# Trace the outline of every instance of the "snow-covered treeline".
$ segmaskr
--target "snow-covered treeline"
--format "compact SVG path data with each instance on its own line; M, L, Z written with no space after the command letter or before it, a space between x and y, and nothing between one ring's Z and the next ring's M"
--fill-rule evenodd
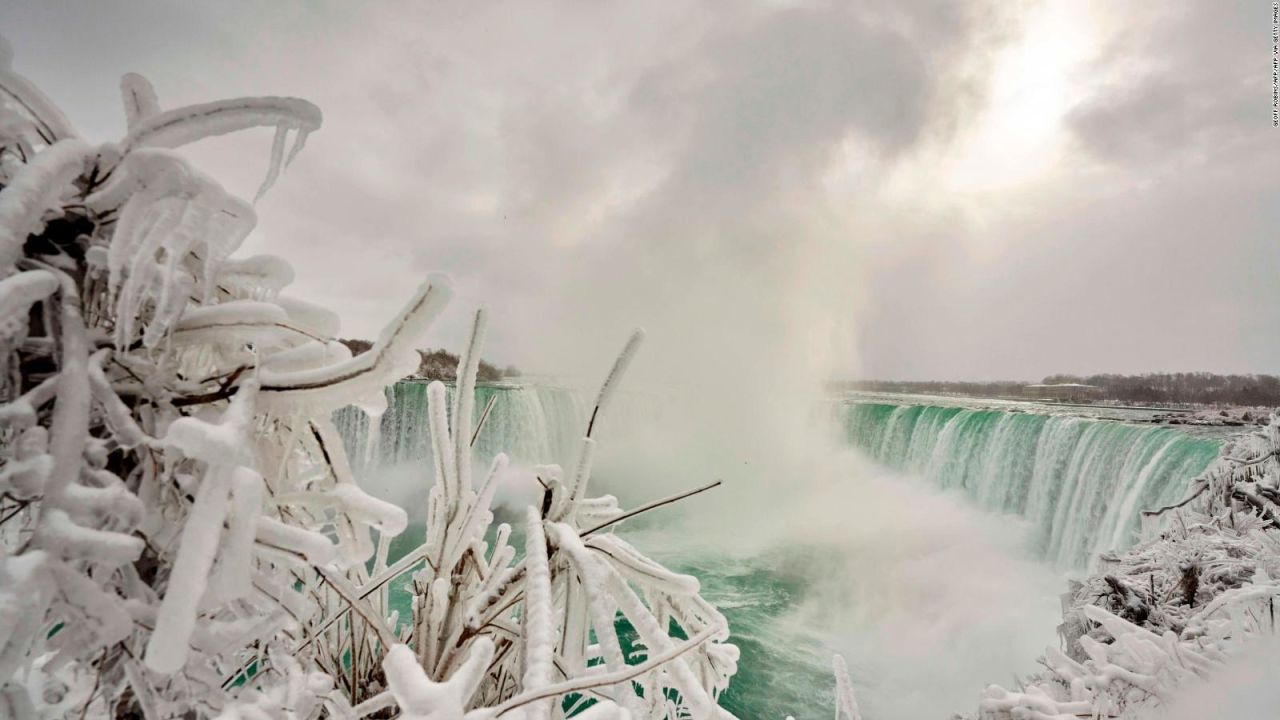
M988 687L980 704L981 720L1063 720L1079 718L1133 718L1204 717L1185 709L1185 695L1208 682L1219 683L1210 690L1215 716L1228 718L1226 685L1232 694L1253 695L1280 682L1276 667L1254 667L1256 650L1276 641L1276 606L1280 595L1280 414L1275 414L1267 427L1226 444L1221 458L1194 481L1182 502L1144 513L1160 530L1157 536L1123 553L1104 556L1096 573L1064 595L1064 623L1059 627L1063 648L1050 647L1041 661L1046 670L1024 681L1016 692L996 685Z
M127 74L120 85L129 128L124 139L99 144L80 137L52 101L12 69L11 51L0 49L0 613L0 716L17 720L64 718L468 718L706 718L727 716L715 703L734 673L738 656L723 616L700 596L697 579L668 571L610 532L626 516L613 497L590 493L593 450L609 401L641 339L636 333L603 384L574 468L542 467L545 499L526 513L522 553L512 547L509 526L492 527L490 507L506 460L501 455L473 478L470 446L479 432L471 398L486 324L481 311L461 359L453 402L438 382L430 387L429 434L436 457L425 538L401 560L389 562L390 538L406 530L406 512L367 495L352 476L330 414L351 403L377 412L385 386L418 367L418 343L451 294L445 277L429 277L368 351L355 357L338 341L335 314L284 294L293 272L283 258L235 254L255 224L254 205L232 196L173 150L206 137L265 125L276 132L259 195L268 190L321 122L320 110L302 99L247 98L165 109L145 78ZM398 618L387 602L392 579L413 588L413 617ZM625 655L616 628L621 618L639 635ZM858 716L846 675L839 696L846 717Z

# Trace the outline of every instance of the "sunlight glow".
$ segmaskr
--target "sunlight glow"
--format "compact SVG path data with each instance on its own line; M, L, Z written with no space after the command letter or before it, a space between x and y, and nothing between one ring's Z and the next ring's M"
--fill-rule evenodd
M1073 79L1076 70L1091 58L1094 48L1094 31L1083 6L1060 0L1046 4L1029 17L1022 37L1002 52L992 75L987 108L970 133L955 146L943 180L946 190L963 194L973 194L1006 191L1031 182L1049 173L1062 157L1064 147L1063 118L1078 99L1079 90Z

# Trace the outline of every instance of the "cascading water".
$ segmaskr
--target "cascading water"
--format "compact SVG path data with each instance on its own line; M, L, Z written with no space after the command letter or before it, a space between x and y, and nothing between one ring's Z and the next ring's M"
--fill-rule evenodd
M738 676L721 702L741 717L819 716L831 708L830 651L846 653L867 712L885 720L940 716L967 707L973 687L1008 676L1052 639L1062 578L1024 549L1028 526L1048 559L1076 568L1091 551L1129 542L1140 509L1178 497L1186 483L1217 454L1218 443L1165 428L1068 417L903 404L865 403L841 406L841 448L815 442L813 459L771 479L711 463L725 477L724 495L706 495L704 510L740 518L729 523L728 537L752 535L769 513L793 520L769 547L742 551L723 536L703 535L663 512L647 527L618 527L653 556L702 578L704 595L722 609L743 652ZM414 511L424 505L432 467L427 427L426 382L406 381L388 390L388 407L372 435L365 411L349 407L335 416L357 474L369 490ZM590 395L563 386L529 383L477 388L477 417L492 396L498 398L476 442L475 462L485 466L497 452L506 452L519 467L558 461L569 470L590 411ZM642 500L661 495L647 473L706 467L669 446L649 443L645 430L681 427L672 398L631 393L609 413L604 436L609 448L641 461L639 475L615 461L626 477L609 477L598 461L600 489L615 492L630 482ZM784 488L765 508L739 504L743 483L774 481ZM923 476L942 488L962 489L973 502L965 502L901 475ZM989 515L978 508L1027 517L1032 524ZM423 534L418 524L406 531L406 548ZM744 469L757 460L749 447L741 449Z
M936 405L857 402L838 405L840 426L844 441L888 468L925 478L942 489L962 491L983 509L1025 517L1033 524L1033 541L1043 557L1062 567L1081 568L1099 553L1131 545L1140 530L1140 511L1177 500L1188 482L1217 456L1220 442L1162 426L1132 424L1074 416ZM527 465L555 462L569 466L589 412L587 396L577 390L557 385L531 383L477 387L476 407L482 409L495 397L494 408L476 442L476 459L484 465L498 452L505 452L516 463ZM367 414L356 408L343 409L335 417L357 472L410 463L429 468L430 446L426 431L427 383L407 380L388 389L388 408L380 420L380 430L370 439ZM660 407L641 407L647 421L660 413Z
M1140 523L1140 511L1178 500L1189 481L1218 456L1220 442L1165 427L1132 425L1108 420L956 407L861 402L842 405L840 412L845 438L876 461L895 470L922 476L942 488L960 490L984 509L1019 515L1033 522L1034 541L1045 558L1065 567L1083 567L1101 551L1126 547L1136 539Z
M523 464L568 463L585 428L588 410L586 398L579 391L557 386L536 384L478 385L475 404L477 417L493 398L495 403L474 446L476 460L486 465L498 452L505 452L514 462ZM369 417L362 409L347 407L335 414L335 420L357 473L367 471L372 464L387 467L408 463L430 467L431 449L427 429L427 381L403 381L387 389L388 406L380 421L380 428L373 438L374 447L369 447ZM449 397L451 402L453 391L450 386Z

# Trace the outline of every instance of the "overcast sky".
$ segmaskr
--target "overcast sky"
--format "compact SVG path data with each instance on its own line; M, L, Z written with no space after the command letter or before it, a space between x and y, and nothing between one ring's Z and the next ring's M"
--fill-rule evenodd
M16 49L15 68L43 86L89 139L110 140L124 132L117 83L124 71L142 72L156 85L162 107L253 94L300 95L323 108L325 125L259 207L260 225L244 250L288 257L298 271L293 293L338 309L348 335L372 337L430 270L451 274L458 298L429 345L458 347L469 308L483 303L493 312L489 354L499 361L557 373L599 366L637 324L648 328L658 367L760 365L767 375L804 367L831 376L888 378L1036 378L1054 372L1177 370L1280 372L1280 130L1271 126L1271 4L1267 2L974 2L878 0L849 3L600 2L414 3L15 2L0 4L0 30ZM265 169L269 131L207 141L189 153L233 190L251 196Z

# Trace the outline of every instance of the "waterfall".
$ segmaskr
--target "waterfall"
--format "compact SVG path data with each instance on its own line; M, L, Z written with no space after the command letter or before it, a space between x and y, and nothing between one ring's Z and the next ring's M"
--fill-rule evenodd
M1098 553L1131 545L1139 537L1140 511L1179 500L1188 482L1218 456L1220 441L1157 425L1138 425L1076 416L915 404L863 401L838 405L841 438L884 466L924 478L942 488L960 491L983 509L1022 516L1032 523L1033 541L1043 557L1063 567L1084 568ZM492 397L497 399L474 448L476 461L483 467L500 451L522 466L554 462L571 468L589 412L587 395L575 389L541 383L483 385L476 389L476 418ZM405 380L387 389L388 406L380 421L379 432L370 437L367 414L358 408L343 408L334 417L356 473L368 476L373 469L410 464L430 468L430 444L427 431L427 382ZM659 421L665 413L662 398L631 394L609 421L622 421L609 432Z
M1085 567L1099 552L1127 547L1138 538L1140 511L1179 500L1188 482L1218 456L1219 441L1194 436L1167 427L1076 417L954 407L860 402L840 406L841 425L846 440L885 466L923 477L943 488L959 490L986 510L1019 515L1032 522L1035 544L1044 557L1064 567Z
M583 394L573 389L541 384L499 385L481 385L476 388L476 422L491 399L495 402L474 447L475 458L484 466L499 452L505 452L513 462L526 465L556 463L568 466L585 427L588 409ZM412 462L430 467L431 452L427 421L427 381L402 381L387 389L388 408L381 418L379 431L373 438L374 447L369 447L369 418L364 411L354 407L342 408L334 417L354 469L359 473L376 466L391 466ZM448 395L451 403L454 389L450 385Z

